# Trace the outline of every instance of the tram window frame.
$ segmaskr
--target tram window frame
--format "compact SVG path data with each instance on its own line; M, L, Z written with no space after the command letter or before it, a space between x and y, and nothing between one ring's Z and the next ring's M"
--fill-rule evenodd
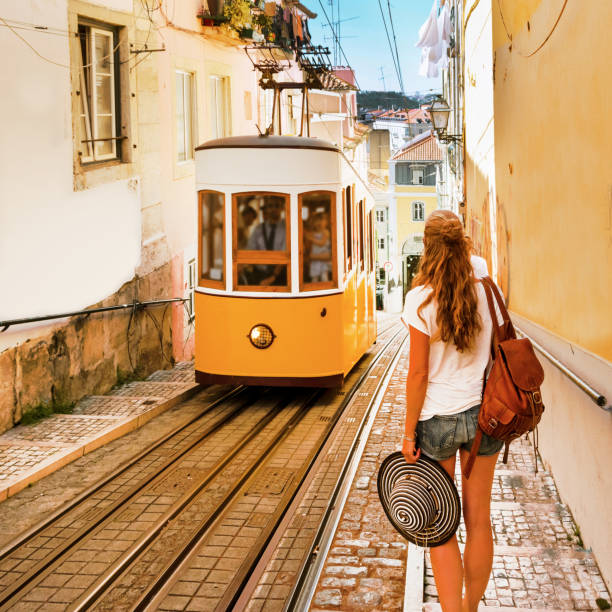
M369 248L369 269L368 267L370 273L374 271L374 236L373 232L374 224L374 213L371 209L368 216L369 222L368 234Z
M343 205L344 227L344 231L345 271L345 275L349 273L351 269L353 251L352 212L352 207L351 186L347 186L343 191Z
M218 289L225 289L226 275L226 244L225 240L226 230L225 216L226 206L226 195L222 192L211 190L200 190L198 193L198 270L197 274L199 286ZM203 245L202 222L202 212L203 196L208 193L215 194L221 196L222 210L222 223L221 227L222 237L222 264L221 268L222 276L221 280L215 280L204 277L202 266Z
M358 222L359 223L358 228L358 249L359 267L359 271L362 272L365 270L365 223L365 212L364 201L363 199L358 202L357 211L359 219Z
M337 232L336 209L336 193L328 190L314 190L298 194L298 225L299 281L300 291L313 291L334 288L338 287L337 258ZM330 220L329 224L331 245L332 250L331 257L332 280L328 281L321 281L305 283L303 278L304 262L303 241L304 225L303 212L303 197L314 194L325 194L330 196Z
M287 292L291 290L291 239L290 195L286 193L267 191L232 192L232 251L233 291L267 292ZM258 197L267 195L282 197L285 201L285 228L286 232L285 241L286 251L238 249L238 198L246 196ZM285 285L251 285L239 284L238 266L246 264L272 264L285 265L287 271L286 275L287 281Z

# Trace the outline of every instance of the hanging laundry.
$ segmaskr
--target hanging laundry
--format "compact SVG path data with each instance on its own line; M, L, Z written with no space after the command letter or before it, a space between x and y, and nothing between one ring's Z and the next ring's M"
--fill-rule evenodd
M448 55L447 51L450 43L451 26L450 19L450 12L447 4L442 0L439 15L437 15L437 0L434 0L430 14L427 20L419 30L419 39L415 46L422 47L421 62L419 70L419 75L431 78L435 78L439 76L440 71L448 66Z
M420 47L433 47L439 43L439 31L436 14L437 14L437 0L434 1L428 18L419 30L419 39L415 46Z
M276 15L276 2L272 1L266 1L265 4L264 13L266 16L273 17Z

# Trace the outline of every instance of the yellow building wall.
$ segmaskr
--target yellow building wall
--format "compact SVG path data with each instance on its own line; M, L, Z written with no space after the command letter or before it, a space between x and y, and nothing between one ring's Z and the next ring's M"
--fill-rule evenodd
M509 306L518 325L587 382L612 401L612 321L610 299L612 288L612 129L609 119L612 89L609 73L608 30L612 19L612 3L600 1L585 3L557 0L466 0L464 5L465 25L465 145L466 228L509 298ZM546 410L540 426L540 454L552 471L563 499L569 506L581 530L585 546L592 548L608 586L612 586L612 533L609 527L609 496L612 486L609 460L612 441L612 413L604 411L542 356L546 377L542 389Z
M422 234L424 230L424 222L412 221L412 203L416 201L422 201L425 205L425 219L432 212L438 208L438 203L435 186L427 186L411 185L401 186L395 185L395 195L397 199L397 218L398 254L401 254L402 245L407 238L413 234L418 233Z
M612 283L612 205L610 167L612 156L612 131L608 118L611 101L606 25L612 22L612 3L600 2L587 5L568 1L555 29L550 33L564 5L563 0L481 1L467 22L465 40L467 228L490 265L496 263L497 274L515 312L607 360L612 361L612 328L609 299ZM492 107L487 102L488 90L493 87ZM466 2L466 15L473 2ZM549 34L550 38L537 50Z

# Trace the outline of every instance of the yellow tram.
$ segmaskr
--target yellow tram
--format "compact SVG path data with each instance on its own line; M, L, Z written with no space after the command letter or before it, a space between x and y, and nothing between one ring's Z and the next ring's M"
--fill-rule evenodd
M202 383L239 383L253 385L334 387L341 385L347 374L376 338L373 226L373 197L359 175L336 146L320 139L285 136L238 136L209 141L195 150L198 221L198 283L195 296L196 380Z

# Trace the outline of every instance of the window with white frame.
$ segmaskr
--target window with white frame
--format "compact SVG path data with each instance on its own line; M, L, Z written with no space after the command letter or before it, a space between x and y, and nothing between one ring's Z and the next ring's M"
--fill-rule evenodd
M109 25L79 23L78 28L80 47L78 71L79 75L79 106L78 152L82 163L98 162L119 158L118 148L119 85L118 38L116 28Z
M376 209L376 221L379 222L384 222L385 220L385 213L384 209Z
M420 201L412 202L412 221L424 221L425 207L425 203Z
M222 138L230 135L229 124L229 78L216 75L211 75L209 79L210 97L210 106L211 134L212 138Z
M181 162L193 159L193 108L194 76L192 73L176 70L175 75L176 105L177 152L177 161Z
M412 184L418 185L422 185L424 181L424 170L422 169L413 169L412 174Z
M378 238L378 248L382 250L383 249L385 249L385 239L383 238Z

